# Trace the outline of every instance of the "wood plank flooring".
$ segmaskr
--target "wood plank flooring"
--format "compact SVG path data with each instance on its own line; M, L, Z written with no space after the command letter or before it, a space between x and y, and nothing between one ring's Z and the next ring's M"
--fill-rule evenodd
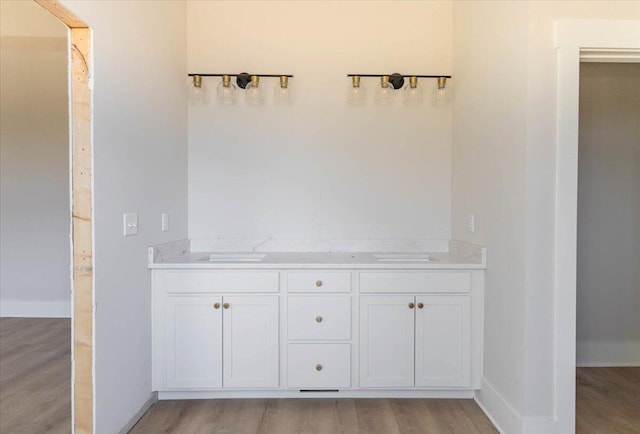
M225 434L246 434L250 433L273 434L305 433L322 434L346 433L415 434L421 433L444 434L497 433L493 426L473 400L417 399L263 399L247 400L232 399L228 400L164 401L155 404L130 432L130 434L156 433Z
M0 318L0 433L22 434L53 433L67 434L71 432L71 323L69 319Z
M418 433L447 434L496 433L495 429L472 400L366 399L257 399L241 400L162 401L153 406L130 432L136 434L273 433ZM0 434L67 433L71 432L70 349L70 319L0 318ZM640 368L577 368L577 403L576 432L580 434L640 434Z
M640 434L640 367L618 367L614 368L577 368L576 423L576 432L582 434L601 434L605 433L628 434Z

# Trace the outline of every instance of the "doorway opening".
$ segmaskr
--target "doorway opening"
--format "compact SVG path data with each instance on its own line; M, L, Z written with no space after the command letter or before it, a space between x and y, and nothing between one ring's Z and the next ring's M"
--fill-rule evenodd
M577 249L576 359L577 365L576 430L580 432L625 431L640 431L640 418L625 403L640 392L640 316L636 315L640 307L640 125L637 121L640 117L640 63L595 63L582 61L580 65L578 180Z
M604 62L640 62L640 22L632 20L558 20L555 24L555 35L558 60L557 103L555 233L554 340L555 413L557 424L557 432L575 432L576 398L576 329L577 241L578 163L579 70L581 58Z

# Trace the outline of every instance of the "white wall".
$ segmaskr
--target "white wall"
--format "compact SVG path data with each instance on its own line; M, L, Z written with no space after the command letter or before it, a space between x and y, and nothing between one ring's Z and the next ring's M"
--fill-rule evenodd
M456 2L454 6L454 71L456 78L453 132L454 159L453 192L453 238L486 246L489 252L486 276L485 315L484 382L480 400L508 433L514 429L500 417L500 406L492 404L495 399L505 402L518 412L522 408L524 360L524 268L525 176L526 82L527 8L525 2ZM466 232L467 214L476 214L476 233Z
M346 73L450 74L452 54L452 2L372 1L310 2L264 1L233 3L222 1L188 2L188 68L190 72L236 73L243 72L293 74L297 95L293 107L274 107L271 98L277 79L263 79L269 98L264 108L246 107L242 100L236 107L220 107L213 98L209 105L189 108L189 238L241 238L289 240L450 239L451 161L451 107L433 107L428 99L422 107L406 108L400 99L394 107L348 107L344 95L350 83ZM380 79L362 79L371 94ZM421 82L429 94L435 85L434 79ZM206 84L216 86L220 79L205 79Z
M147 246L186 237L187 180L186 115L186 30L185 3L180 1L65 1L64 4L91 27L93 38L94 70L94 98L95 230L95 381L96 433L114 433L122 429L151 397L151 317L149 272L147 268ZM139 213L139 235L123 238L122 214L126 212ZM171 231L161 233L161 215L164 211L170 213Z
M577 364L640 364L640 289L640 123L640 64L617 64L582 63L580 69L580 122L579 145L577 317Z
M571 2L510 2L454 2L454 72L457 78L454 106L454 134L453 237L488 245L490 263L487 272L487 318L485 372L488 380L496 389L493 416L509 432L546 432L553 430L554 404L553 339L554 291L554 224L556 132L556 51L554 47L554 20L567 18L588 19L640 19L640 3L609 1ZM524 201L518 205L508 200L509 196L498 199L496 193L486 189L488 181L473 175L480 173L497 182L491 174L494 169L505 175L497 188L520 188L524 181L524 190L519 193ZM505 146L502 137L516 138L516 143L526 145L517 149L497 150L496 138ZM474 234L465 233L468 212L476 212L478 232ZM517 384L494 380L498 367L506 367L503 375L519 377ZM467 122L477 118L486 120L469 134L466 130ZM505 40L514 38L519 46L510 50L504 49ZM503 167L508 158L519 166L512 172ZM513 112L525 114L525 122L513 122ZM522 333L520 345L512 345L516 333ZM513 213L506 222L495 218L509 212ZM514 363L508 366L498 359L501 355ZM499 322L509 326L506 332L495 327ZM503 264L517 264L522 259L523 267L507 267ZM510 131L500 136L495 132L502 127ZM482 203L487 203L488 215L483 215ZM475 86L474 80L484 81L484 86ZM485 64L492 64L495 70L486 69ZM506 93L501 79L507 80ZM523 41L521 29L528 33ZM497 74L497 79L491 80L491 73ZM502 28L495 34L495 26ZM469 83L462 82L466 75Z
M0 7L0 316L68 317L71 313L69 222L69 181L68 168L69 148L68 127L67 28L33 2L1 1Z

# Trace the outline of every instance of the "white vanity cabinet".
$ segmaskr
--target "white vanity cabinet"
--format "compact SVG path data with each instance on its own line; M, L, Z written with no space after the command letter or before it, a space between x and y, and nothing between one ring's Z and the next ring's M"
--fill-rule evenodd
M470 296L463 296L418 295L370 296L366 295L360 297L360 386L370 388L443 387L470 387Z
M275 288L261 282L264 276L248 273L244 280L236 275L220 273L195 273L191 275L186 272L159 271L154 273L154 322L153 326L154 358L154 390L208 390L226 388L277 388L279 384L279 301L278 295L250 294L234 294L234 289L270 292ZM226 293L216 294L221 288L226 288ZM204 284L208 277L210 285Z
M472 315L475 319L475 333L476 341L481 341L482 319L481 310L482 296L478 281L474 292L473 273L466 271L363 271L359 273L360 294L360 388L472 388L472 349L479 358L478 342L472 345ZM472 297L475 297L475 309L472 310ZM476 383L480 372L476 366ZM476 360L477 365L481 365L481 360Z
M479 388L482 376L484 271L481 267L420 268L410 263L383 265L367 262L324 266L319 262L305 263L298 260L280 263L213 265L175 263L175 268L165 265L152 270L153 388L161 399L236 397L464 397L469 398Z

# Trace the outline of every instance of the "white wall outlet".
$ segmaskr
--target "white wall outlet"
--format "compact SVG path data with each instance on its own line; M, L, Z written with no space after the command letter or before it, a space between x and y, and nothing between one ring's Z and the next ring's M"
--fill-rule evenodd
M161 228L162 232L165 232L169 230L169 214L167 213L162 213L161 220Z
M130 236L138 234L138 213L124 213L124 236Z
M475 231L475 214L468 214L467 221L467 231L471 233L474 233Z

